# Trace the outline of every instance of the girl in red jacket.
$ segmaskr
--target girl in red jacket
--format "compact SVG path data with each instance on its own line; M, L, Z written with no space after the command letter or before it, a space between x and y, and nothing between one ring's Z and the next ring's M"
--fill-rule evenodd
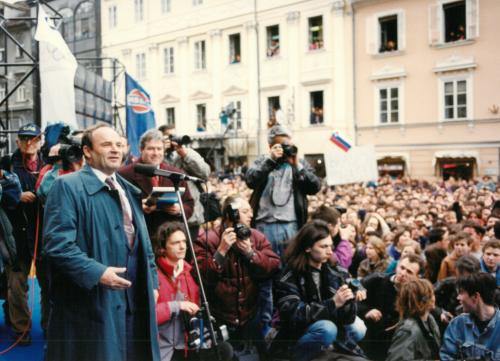
M188 356L187 333L185 329L184 315L191 316L196 314L199 310L199 289L190 272L192 267L184 260L187 248L185 228L180 222L167 222L159 227L156 236L156 244L155 251L157 257L156 262L158 267L159 291L159 296L156 307L160 349L162 361L179 360L185 360Z

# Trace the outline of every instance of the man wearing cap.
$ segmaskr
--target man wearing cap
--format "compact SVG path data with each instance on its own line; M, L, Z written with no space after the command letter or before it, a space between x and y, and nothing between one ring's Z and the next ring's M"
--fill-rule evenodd
M316 194L320 189L321 185L320 179L316 176L312 167L305 161L297 158L297 148L292 145L290 134L282 125L275 125L270 129L268 134L269 154L258 157L246 173L245 179L249 188L253 189L250 201L254 215L255 228L264 233L271 244L275 253L282 257L287 244L295 235L297 231L307 220L307 200L306 195ZM272 293L270 284L262 284L261 289L261 308L264 337L268 333L272 310Z
M38 203L35 191L35 185L40 170L44 164L40 153L41 141L41 129L35 124L31 123L20 127L16 143L18 148L12 155L10 161L11 169L19 178L22 189L20 202L14 210L7 212L13 226L17 252L17 261L8 272L8 290L7 301L4 305L7 320L10 324L15 338L20 338L19 345L28 345L32 342L30 337L31 319L28 304L28 285L27 278L29 273L35 246ZM47 305L42 302L42 327L46 327L46 317L48 313ZM43 271L39 280L45 280Z

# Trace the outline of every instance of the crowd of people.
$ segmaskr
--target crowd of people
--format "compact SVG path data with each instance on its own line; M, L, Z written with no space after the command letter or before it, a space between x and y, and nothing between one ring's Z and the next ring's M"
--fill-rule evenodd
M177 142L174 127L165 126L145 132L140 139L140 156L130 155L126 139L109 126L100 124L79 133L81 157L67 157L56 140L42 149L42 132L35 124L20 127L15 154L2 160L0 222L2 231L0 269L6 276L4 311L16 343L29 346L31 322L27 299L27 278L34 261L41 289L42 324L47 340L45 360L188 360L212 358L227 359L288 359L295 360L334 359L360 360L473 359L500 360L500 193L492 179L431 181L383 178L366 185L327 186L300 156L288 130L276 124L268 132L269 150L250 164L244 174L222 179L210 175L210 165L193 149ZM156 191L171 196L176 186L182 188L181 199L151 195ZM150 166L172 176L161 177L138 164ZM231 352L214 345L230 344ZM205 189L197 179L208 182Z

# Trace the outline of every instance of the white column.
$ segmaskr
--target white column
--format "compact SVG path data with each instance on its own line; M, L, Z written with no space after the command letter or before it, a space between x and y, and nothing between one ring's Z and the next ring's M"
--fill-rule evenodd
M265 129L263 121L260 117L259 110L258 67L258 63L261 59L258 59L257 51L247 53L247 60L249 77L248 94L247 100L249 105L247 106L248 112L247 117L248 121L245 131L249 134L249 140L255 139L256 145L256 150L258 151L260 143L260 149L262 149L262 129ZM258 23L253 20L246 22L245 27L248 36L246 36L248 43L247 49L258 49L257 34ZM259 127L258 121L260 120L261 135L258 131Z
M284 95L280 100L282 109L285 113L290 129L295 130L301 128L301 110L299 101L301 88L300 83L300 60L304 51L300 46L301 42L300 23L300 12L298 11L287 12L287 30L286 34L287 50L287 54L283 55L288 59L288 82L289 86ZM280 29L280 41L282 42L285 37L284 31Z
M195 112L190 112L189 105L189 74L192 67L192 60L189 55L189 44L187 36L177 38L177 55L175 57L175 66L178 70L178 74L180 89L180 93L178 97L180 101L176 111L176 130L178 134L189 134L194 133L196 126L195 121L191 115ZM174 93L173 95L177 97Z
M223 66L224 62L221 61L222 47L222 33L221 29L214 29L207 32L210 38L211 52L211 56L212 60L209 65L211 68L212 80L211 78L212 86L213 105L211 114L206 114L209 121L212 119L216 119L216 128L212 130L219 132L220 128L218 117L221 109L225 104L222 103L222 92Z
M165 118L164 109L162 109L159 100L163 97L159 88L160 82L156 80L161 77L161 71L158 65L159 63L159 46L156 42L152 44L150 44L148 48L146 70L147 72L146 77L148 80L148 85L145 90L149 93L152 101L152 107L155 112L156 124L158 126L165 123Z

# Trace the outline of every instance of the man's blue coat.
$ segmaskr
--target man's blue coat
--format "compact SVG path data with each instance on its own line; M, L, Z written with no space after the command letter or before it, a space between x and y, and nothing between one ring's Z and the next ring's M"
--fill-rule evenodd
M123 225L122 211L118 194L109 191L107 186L100 181L89 166L85 166L81 171L58 178L54 183L49 193L45 209L44 228L44 253L50 265L50 291L52 307L48 330L47 360L111 361L126 360L126 296L124 290L113 290L98 283L107 266L126 267L128 250ZM117 179L126 192L132 208L138 243L137 286L138 293L135 314L146 331L146 338L150 340L149 354L143 360L160 360L159 353L153 289L158 289L157 274L149 236L144 221L139 190L118 175Z

